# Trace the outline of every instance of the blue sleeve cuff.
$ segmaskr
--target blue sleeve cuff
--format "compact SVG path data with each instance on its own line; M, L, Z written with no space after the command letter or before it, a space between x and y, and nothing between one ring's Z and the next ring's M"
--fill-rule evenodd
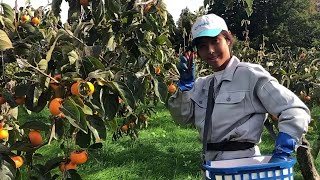
M195 81L187 82L188 83L181 81L179 81L178 86L178 88L182 91L189 91L193 88L194 82Z
M295 151L296 141L295 139L286 133L282 132L279 132L279 133L276 140L276 146L274 150L274 154L285 154L290 155Z

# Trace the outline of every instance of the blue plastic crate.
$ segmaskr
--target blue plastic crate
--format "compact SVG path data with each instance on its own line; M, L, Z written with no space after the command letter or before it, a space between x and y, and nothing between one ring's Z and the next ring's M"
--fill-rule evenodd
M236 159L229 160L215 161L207 161L206 165L204 165L204 169L206 169L206 175L207 179L216 180L293 180L294 176L293 167L296 161L297 160L293 158L292 160L285 162L271 163L267 163L272 156L256 156L256 157Z

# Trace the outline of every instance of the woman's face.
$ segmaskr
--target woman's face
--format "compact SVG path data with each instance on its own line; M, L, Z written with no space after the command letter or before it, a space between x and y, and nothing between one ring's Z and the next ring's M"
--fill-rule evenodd
M220 33L218 36L214 37L202 37L198 40L197 45L197 50L199 55L201 59L208 63L210 65L211 65L214 71L220 71L225 69L231 57L231 54L229 49L230 41L225 39L225 37Z

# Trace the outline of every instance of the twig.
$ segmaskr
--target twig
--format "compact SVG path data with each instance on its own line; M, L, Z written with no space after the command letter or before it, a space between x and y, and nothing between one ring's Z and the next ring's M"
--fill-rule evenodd
M26 60L24 59L16 59L18 60L22 61L21 62L26 64L28 66L26 67L31 67L33 69L37 71L43 75L49 78L56 83L60 83L60 82L49 75L40 70L39 68L32 65ZM19 62L18 63L19 65Z
M2 67L3 73L2 71L2 76L6 75L5 74L4 61L4 56L3 58L4 55L2 50L1 53L1 57Z
M67 34L74 38L86 47L88 46L83 42L83 41L72 34L69 33L65 28L58 24L57 24L60 28L64 30Z
M120 57L117 52L117 56L112 58L111 59L108 63L108 67L107 65L106 69L109 69L114 61L115 61Z
M136 5L146 5L154 1L155 0L151 0L144 2L136 3Z

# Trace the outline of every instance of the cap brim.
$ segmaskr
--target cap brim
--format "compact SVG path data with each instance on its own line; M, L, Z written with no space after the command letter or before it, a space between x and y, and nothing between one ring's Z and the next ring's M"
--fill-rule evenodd
M218 35L219 35L222 30L223 29L208 29L210 30L206 30L202 31L194 37L194 39L200 37L206 37L204 36L209 37L214 37Z
M194 40L197 38L202 37L215 37L219 35L221 33L222 29L208 29L210 30L206 30L202 31L193 37L192 44L195 45L194 42L195 44Z

